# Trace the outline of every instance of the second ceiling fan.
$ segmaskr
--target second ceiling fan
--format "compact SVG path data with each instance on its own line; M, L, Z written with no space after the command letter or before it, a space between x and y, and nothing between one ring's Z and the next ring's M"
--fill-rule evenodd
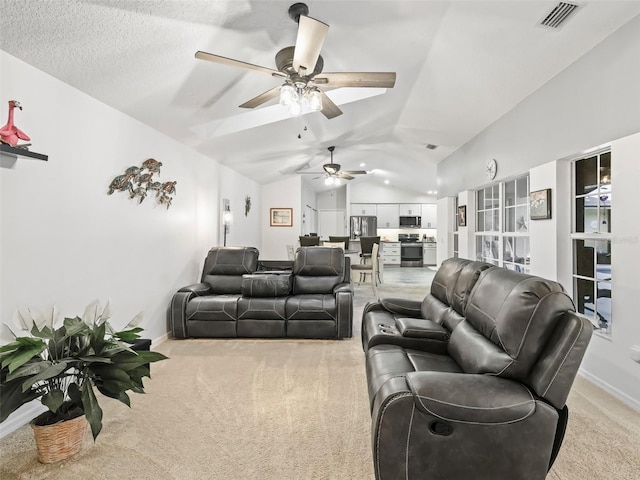
M324 61L320 53L329 28L327 24L308 16L308 6L303 3L294 3L288 10L289 16L299 24L295 46L285 47L276 54L275 61L277 70L201 51L196 52L195 57L202 60L258 71L282 80L285 82L257 96L240 105L241 108L255 108L279 96L280 103L289 107L289 112L293 115L303 114L305 108L311 111L321 111L324 116L330 119L343 113L327 95L323 90L344 87L365 87L392 88L395 84L396 72L340 72L322 73Z
M364 175L369 173L363 170L357 170L341 171L341 164L334 163L333 158L333 153L335 149L335 146L329 146L328 149L331 155L330 162L323 165L324 172L319 172L299 171L295 173L306 175L307 174L321 175L314 178L321 178L323 175L327 178L351 180L355 178L354 175Z

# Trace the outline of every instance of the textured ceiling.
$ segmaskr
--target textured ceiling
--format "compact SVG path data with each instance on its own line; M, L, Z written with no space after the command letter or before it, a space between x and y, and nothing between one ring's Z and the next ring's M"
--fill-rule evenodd
M316 172L329 158L328 145L336 145L334 160L346 169L375 169L375 173L358 178L353 182L380 182L389 178L391 186L423 193L437 188L436 163L442 160L640 12L640 1L586 1L558 31L537 25L557 2L549 1L308 1L309 15L331 25L322 52L326 71L397 71L396 87L366 98L352 101L357 89L328 92L340 102L344 114L329 121L318 112L290 119L275 104L248 111L237 106L280 83L276 79L261 73L196 60L193 55L198 49L275 69L274 57L277 50L295 43L297 26L286 14L293 1L230 0L226 1L134 0L0 0L0 45L3 50L259 182L268 183L305 165ZM438 145L434 151L424 148L428 143Z

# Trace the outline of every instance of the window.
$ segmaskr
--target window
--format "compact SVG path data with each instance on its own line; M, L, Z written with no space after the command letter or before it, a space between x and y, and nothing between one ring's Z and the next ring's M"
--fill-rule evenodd
M573 165L574 191L574 226L572 235L573 257L573 295L577 311L590 319L599 333L610 336L612 319L611 304L612 297L611 280L611 209L612 205L611 172L611 151L604 151L588 157L576 160Z
M515 179L492 185L476 192L477 210L476 259L518 271L528 273L530 269L529 264L529 177L527 175Z

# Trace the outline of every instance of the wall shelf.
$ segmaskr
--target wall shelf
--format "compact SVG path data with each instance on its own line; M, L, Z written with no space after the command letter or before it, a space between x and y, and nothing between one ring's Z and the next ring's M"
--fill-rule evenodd
M23 157L35 159L44 161L48 161L48 155L41 154L29 151L23 148L19 148L8 145L9 144L0 143L0 152L1 154L16 158L19 157Z

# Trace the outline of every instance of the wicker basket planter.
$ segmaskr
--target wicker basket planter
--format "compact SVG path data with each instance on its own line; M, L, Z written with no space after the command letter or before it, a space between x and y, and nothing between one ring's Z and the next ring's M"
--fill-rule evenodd
M54 463L63 460L72 456L79 452L83 445L87 424L85 415L51 425L37 426L34 420L31 424L34 432L38 455L38 460L42 463Z

